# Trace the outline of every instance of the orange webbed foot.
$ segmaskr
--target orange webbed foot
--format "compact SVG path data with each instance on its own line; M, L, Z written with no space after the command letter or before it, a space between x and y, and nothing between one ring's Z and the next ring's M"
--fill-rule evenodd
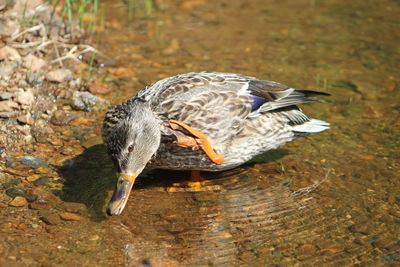
M182 191L186 191L197 192L202 190L202 186L208 185L208 181L203 178L200 174L200 172L201 171L195 170L191 172L191 179L189 180L177 183L174 183L172 187L167 188L168 193L169 192Z

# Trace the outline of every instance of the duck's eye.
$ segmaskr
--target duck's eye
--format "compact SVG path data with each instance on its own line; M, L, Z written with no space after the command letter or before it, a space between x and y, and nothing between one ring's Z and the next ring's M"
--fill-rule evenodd
M128 148L128 152L132 152L134 148L134 146L133 145L129 145Z

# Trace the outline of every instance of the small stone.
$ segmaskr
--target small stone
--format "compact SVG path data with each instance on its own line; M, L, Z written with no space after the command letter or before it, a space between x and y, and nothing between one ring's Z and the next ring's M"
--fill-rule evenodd
M27 80L22 79L24 80L19 80L18 83L18 87L25 88L29 86L29 84L25 81Z
M341 252L345 249L344 248L342 245L338 244L334 244L327 246L322 249L322 251L328 251L332 253L336 253Z
M0 118L14 118L18 116L18 112L12 111L7 111L9 112L5 111L7 112L0 112Z
M369 224L365 223L357 223L359 224L355 224L351 226L350 226L349 230L354 233L359 233L366 234L366 235L370 233L372 229L371 230Z
M24 58L23 66L28 69L32 71L38 71L42 69L46 66L46 62L42 59L35 56L31 54L30 54Z
M3 48L0 48L0 61L5 60L14 61L18 61L22 58L21 57L16 49L13 48L8 46L4 46Z
M60 126L68 125L72 122L77 119L77 116L72 113L72 112L60 110L56 110L58 111L55 111L50 121L55 125Z
M28 83L31 84L36 84L41 82L43 78L42 77L39 73L35 72L28 72L26 78Z
M11 77L14 72L14 67L10 64L3 65L5 64L1 65L0 66L0 80L2 79L6 81L8 81Z
M43 220L46 224L51 225L56 225L60 223L61 221L60 217L56 214L49 214L47 215L46 215L42 217L41 216L41 220Z
M21 91L16 94L16 98L15 101L23 105L31 105L35 100L35 98L32 92L30 91Z
M63 220L70 221L78 221L82 218L78 215L73 213L67 212L65 212L60 215L60 216Z
M50 179L45 177L42 177L38 179L33 182L34 185L37 186L44 186L49 184L50 183Z
M72 213L77 213L79 214L86 210L86 206L85 205L81 203L71 202L64 202L63 205L66 211Z
M32 168L37 168L47 166L47 163L44 161L40 159L30 156L25 156L21 161L21 163Z
M21 230L25 230L27 228L26 224L22 223L18 224L17 228Z
M40 203L34 202L29 204L29 208L33 209L34 210L48 210L50 207L50 205L46 203Z
M22 207L26 205L27 205L28 202L27 201L24 197L20 196L18 196L13 199L13 200L8 203L10 206L17 207Z
M20 24L19 21L7 19L5 20L0 21L0 38L1 40L1 36L8 37L10 36L20 28ZM0 10L4 10L5 9L13 5L13 1L4 0L0 0L4 3L5 1L6 5L3 9L1 9L1 3L0 6Z
M15 102L10 100L6 100L4 101L0 101L0 112L7 112L15 110L13 109L18 109L19 106L18 103Z
M17 166L17 162L15 158L11 156L7 156L6 159L6 167L9 168L13 168Z
M34 121L30 113L29 112L26 114L22 115L17 118L18 121L24 124L28 124L31 125L35 122Z
M90 238L88 239L91 241L96 241L100 239L100 237L101 236L95 235Z
M48 81L61 83L67 81L71 80L73 77L72 73L70 70L66 69L56 69L58 70L51 71L47 73L45 77Z
M94 81L90 83L88 89L92 94L108 94L112 92L112 91L111 87L104 83L96 81Z
M98 110L104 107L106 101L96 96L95 96L88 92L84 92L76 91L73 93L71 106L76 110L82 110L87 111Z
M298 252L301 254L315 254L315 253L317 249L314 245L310 244L305 244L301 245L298 249Z
M20 196L25 197L27 195L25 190L18 188L10 188L6 190L6 194L11 197L16 198L14 197Z
M29 126L27 125L16 125L15 128L19 131L26 136L29 136L31 134L31 130Z
M8 100L12 99L13 95L12 93L7 92L4 92L0 93L0 100Z

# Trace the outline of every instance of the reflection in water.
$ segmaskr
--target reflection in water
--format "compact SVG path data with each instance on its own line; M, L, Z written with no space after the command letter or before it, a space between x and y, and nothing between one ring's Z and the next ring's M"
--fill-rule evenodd
M281 245L285 239L302 236L307 229L315 227L316 221L310 220L307 210L313 207L316 203L308 194L321 183L315 184L302 190L292 191L290 183L275 179L268 181L254 176L251 170L245 170L237 175L221 177L210 181L209 185L205 186L201 192L178 192L174 193L158 192L166 196L159 198L176 204L175 209L161 209L157 211L158 220L145 220L145 225L137 225L145 229L145 235L139 238L134 225L141 224L144 220L133 205L129 205L122 223L114 226L114 234L120 235L125 245L126 262L131 266L136 266L140 263L161 260L177 260L183 265L201 266L205 265L218 266L226 266L233 264L248 263L252 261L266 261L271 257L279 258L284 251ZM144 215L151 210L143 210Z

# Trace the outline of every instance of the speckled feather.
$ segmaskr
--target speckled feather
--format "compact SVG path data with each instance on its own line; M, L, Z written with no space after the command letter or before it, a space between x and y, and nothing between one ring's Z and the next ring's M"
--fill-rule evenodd
M150 85L139 92L137 96L115 107L108 112L104 122L103 135L107 145L111 142L110 137L117 125L129 115L129 109L137 101L147 102L160 124L162 134L160 148L146 167L185 170L199 170L218 171L232 168L244 163L257 155L312 132L319 132L328 128L328 123L310 118L301 112L295 105L313 101L308 96L327 94L310 91L300 91L278 83L237 74L209 72L198 72L179 75L164 79ZM217 165L211 162L202 150L194 151L190 148L185 148L177 146L173 130L163 125L170 120L178 120L205 134L216 151L224 155L225 161L222 165Z

